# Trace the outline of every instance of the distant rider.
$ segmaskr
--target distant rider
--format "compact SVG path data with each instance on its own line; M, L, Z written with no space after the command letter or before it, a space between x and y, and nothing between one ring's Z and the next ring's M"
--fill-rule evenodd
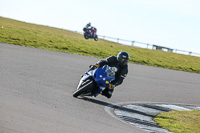
M122 84L123 80L124 80L128 73L128 68L129 54L126 52L123 51L119 52L117 56L111 56L103 60L98 61L95 65L92 66L90 70L93 70L99 67L104 67L102 66L107 65L111 67L115 67L117 70L117 72L115 74L115 80L111 81L111 82L108 87L108 88L105 89L102 93L102 95L107 96L105 97L109 98L111 97L115 87L121 84Z
M91 30L91 34L94 38L96 35L97 29L94 27L92 27Z
M85 27L86 29L90 29L89 28L91 25L90 21Z
M89 32L92 37L92 29L90 21L85 27L85 30L83 31L89 31Z

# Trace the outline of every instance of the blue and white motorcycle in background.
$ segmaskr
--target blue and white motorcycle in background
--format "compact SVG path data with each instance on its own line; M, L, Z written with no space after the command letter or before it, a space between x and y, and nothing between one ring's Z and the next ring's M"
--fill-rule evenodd
M74 97L81 96L96 96L102 93L102 91L106 89L111 81L115 79L115 72L118 70L114 67L110 67L106 65L102 68L98 68L94 70L90 70L90 71L85 73L82 77L78 85L77 89L73 94Z
M96 28L92 27L88 29L84 27L83 29L84 33L84 37L85 39L94 38L95 41L98 41L98 35L96 33ZM93 36L91 33L91 31L94 31L95 33ZM94 28L94 29L93 30L93 28Z

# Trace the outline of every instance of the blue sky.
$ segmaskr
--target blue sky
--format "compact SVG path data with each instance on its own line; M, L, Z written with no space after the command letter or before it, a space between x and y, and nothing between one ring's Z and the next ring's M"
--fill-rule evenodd
M137 41L151 44L155 44L172 48L200 53L200 0L0 0L0 16L11 18L32 23L45 25L82 32L83 27L89 22L97 28L97 34L111 37Z

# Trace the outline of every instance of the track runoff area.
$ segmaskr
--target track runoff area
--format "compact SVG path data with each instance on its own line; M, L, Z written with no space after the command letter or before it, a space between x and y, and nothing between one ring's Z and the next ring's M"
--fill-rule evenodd
M200 110L200 107L195 105L174 104L161 103L120 103L116 105L109 105L105 107L105 111L110 114L110 115L123 122L126 123L130 124L148 132L168 133L170 133L171 132L165 129L164 129L157 124L153 119L157 114L164 112L173 111L173 110L182 111L196 110Z

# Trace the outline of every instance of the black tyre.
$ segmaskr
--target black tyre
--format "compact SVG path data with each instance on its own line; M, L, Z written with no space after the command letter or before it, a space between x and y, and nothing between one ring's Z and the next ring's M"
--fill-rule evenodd
M87 90L92 90L92 89L94 86L93 81L91 81L89 82L76 91L73 93L73 96L76 97L84 93L85 92L89 91Z
M87 39L89 38L86 33L85 35L84 33L84 38Z
M98 41L98 37L97 34L94 38L95 41Z

